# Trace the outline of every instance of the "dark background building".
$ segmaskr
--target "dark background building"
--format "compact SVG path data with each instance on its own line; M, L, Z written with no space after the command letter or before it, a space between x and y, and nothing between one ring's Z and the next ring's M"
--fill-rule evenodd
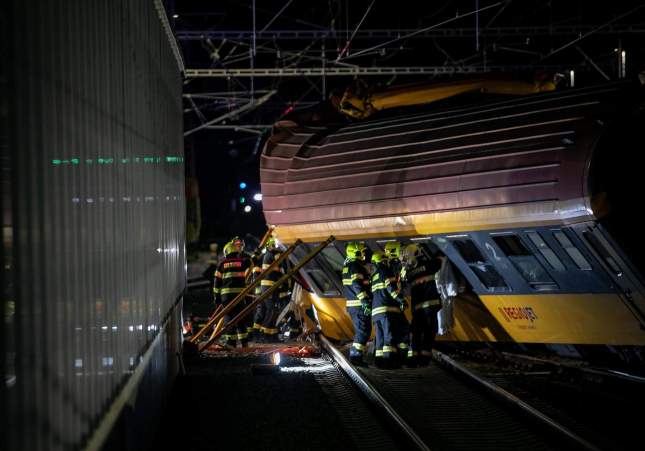
M440 2L365 0L295 1L195 1L127 0L101 1L11 0L0 3L0 208L2 216L2 310L0 360L4 382L0 387L0 408L3 449L45 450L90 448L145 449L155 430L165 395L178 371L180 303L185 284L186 213L193 244L227 240L233 235L262 235L265 225L260 203L252 198L260 189L258 164L263 142L275 121L314 106L359 78L378 88L413 82L445 81L492 72L529 79L540 73L559 78L564 85L582 86L636 76L645 68L645 4L637 0L608 2L515 0L447 0Z

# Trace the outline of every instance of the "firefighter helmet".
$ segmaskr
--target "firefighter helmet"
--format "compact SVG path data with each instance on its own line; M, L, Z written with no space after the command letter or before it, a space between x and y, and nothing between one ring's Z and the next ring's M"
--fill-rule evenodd
M272 250L276 248L278 246L274 237L269 237L266 242L265 245L266 248L270 250Z
M382 262L386 260L387 259L384 253L380 251L375 251L377 252L374 252L371 258L371 262L377 264Z
M357 259L362 260L365 256L365 252L364 254L366 248L364 244L359 242L351 242L347 244L346 251L347 258L353 259Z
M229 255L234 252L237 252L237 250L233 244L232 242L228 242L224 247L223 251L225 257Z
M385 248L385 253L388 258L394 258L399 259L400 257L401 246L399 242L397 241L390 241L386 243Z
M418 245L414 244L410 244L405 246L401 253L400 258L403 263L410 266L415 266L417 258L421 255L421 250Z
M235 237L231 239L230 243L237 250L235 251L240 253L244 250L245 244L243 240L237 236L235 236Z

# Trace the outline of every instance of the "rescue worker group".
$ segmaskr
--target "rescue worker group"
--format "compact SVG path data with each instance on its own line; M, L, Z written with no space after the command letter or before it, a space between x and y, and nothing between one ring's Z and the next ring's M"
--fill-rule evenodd
M350 361L357 365L367 365L366 354L373 327L375 334L373 360L375 367L386 369L429 365L432 350L438 327L437 314L441 307L440 297L435 280L441 268L443 255L426 255L416 244L409 244L402 249L400 242L390 241L385 244L384 251L371 252L363 242L349 242L346 246L346 258L341 272L347 311L353 323L355 333L349 352ZM251 255L244 252L244 241L236 236L224 246L224 257L219 263L214 274L213 289L215 304L225 306L243 291L249 280L268 268L279 257L281 249L273 237L269 238L262 250L258 249ZM302 333L302 324L293 311L283 312L289 302L292 282L288 281L276 290L271 297L257 307L252 320L238 322L235 330L230 330L224 336L227 345L247 347L248 341L278 343L278 321L286 326L285 336L296 337ZM284 262L263 278L254 295L259 295L273 286L288 270ZM225 323L240 313L246 303L240 303L224 318ZM404 314L409 301L411 309L411 323Z

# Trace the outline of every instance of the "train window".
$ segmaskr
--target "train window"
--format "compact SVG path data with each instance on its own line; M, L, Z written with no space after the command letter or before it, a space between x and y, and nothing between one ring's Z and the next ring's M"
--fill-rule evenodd
M330 265L333 270L340 273L344 264L344 259L343 255L337 248L331 245L322 250L321 255L325 258L326 262Z
M484 262L485 259L479 250L471 240L454 240L453 243L458 250L463 259L469 264Z
M319 292L327 296L341 296L336 287L323 270L316 268L311 269L307 269L306 272L307 274L317 287Z
M552 269L559 271L564 271L565 269L564 265L555 253L537 232L527 232L528 237L548 263Z
M623 272L619 265L614 259L606 248L602 244L597 237L593 235L591 231L584 231L583 235L592 247L607 265L609 268L616 276L621 277Z
M557 285L542 266L537 259L525 245L517 235L499 235L491 237L494 241L531 286L533 288L537 290L548 290L557 289Z
M466 262L484 286L488 288L507 288L508 286L492 264L487 261L476 246L474 242L469 239L453 239L452 242L461 256Z
M565 251L577 266L582 270L592 270L592 266L590 264L582 254L575 246L563 231L556 231L552 233L556 239Z
M327 258L321 258L326 256L322 253L305 265L303 271L306 281L316 289L317 294L322 296L337 297L341 295L339 289L330 278L333 273ZM302 244L296 248L290 257L291 262L294 264L308 254L318 243L312 244ZM338 278L340 282L340 271Z

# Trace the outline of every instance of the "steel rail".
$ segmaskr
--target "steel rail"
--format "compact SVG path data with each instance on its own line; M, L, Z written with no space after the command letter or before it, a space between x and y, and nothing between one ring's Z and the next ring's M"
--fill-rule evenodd
M445 354L435 350L432 356L438 361L444 363L454 370L458 373L466 377L497 397L519 408L530 416L557 433L564 436L586 450L596 451L601 451L601 449L576 434L547 415L526 403L519 398L495 384L477 375Z
M363 394L381 411L390 419L394 422L400 431L417 449L425 451L430 451L430 449L425 443L374 387L374 386L353 367L345 356L325 337L321 334L320 338L323 346L330 356Z

